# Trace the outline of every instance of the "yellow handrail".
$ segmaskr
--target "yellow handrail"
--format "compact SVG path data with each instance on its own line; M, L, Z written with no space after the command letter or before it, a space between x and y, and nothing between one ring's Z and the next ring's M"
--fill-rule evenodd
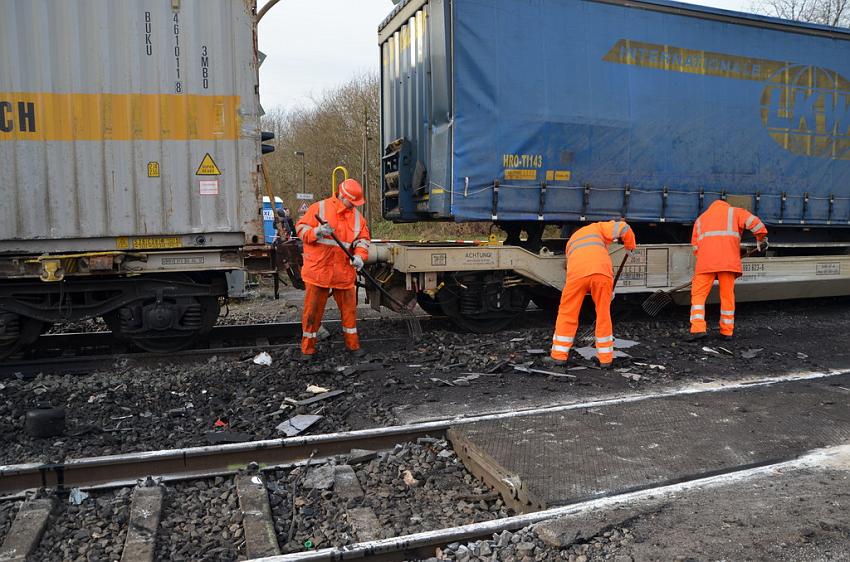
M341 170L343 173L343 181L349 179L349 174L347 170L344 166L337 166L332 173L332 192L333 196L336 196L337 185L338 185L336 181L337 171Z

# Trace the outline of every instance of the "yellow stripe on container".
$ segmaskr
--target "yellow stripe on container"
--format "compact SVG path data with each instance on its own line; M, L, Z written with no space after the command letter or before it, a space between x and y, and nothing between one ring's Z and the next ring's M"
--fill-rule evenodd
M209 140L235 140L239 137L240 121L239 112L240 96L222 96L179 94L67 94L45 93L0 93L0 102L6 102L0 109L4 109L0 115L2 129L12 129L7 132L0 131L0 141L56 141Z

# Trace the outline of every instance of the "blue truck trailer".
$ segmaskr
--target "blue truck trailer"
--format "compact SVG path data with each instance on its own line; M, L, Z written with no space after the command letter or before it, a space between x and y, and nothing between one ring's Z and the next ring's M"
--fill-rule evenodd
M563 235L585 222L625 217L637 231L639 249L626 263L617 294L645 293L677 287L691 278L694 260L689 242L693 221L718 197L758 214L770 229L771 249L744 259L736 294L740 301L850 295L850 31L659 0L403 0L379 28L382 110L382 200L384 217L399 222L432 221L491 222L507 232L507 239L482 242L373 243L369 263L398 301L416 298L425 311L448 315L464 328L485 333L505 327L533 301L541 308L555 308L564 282L564 239L544 238L544 225L561 225ZM372 306L396 306L371 290ZM614 247L611 262L620 265L624 250ZM673 293L674 300L687 302L688 290Z
M850 31L665 1L581 0L411 0L401 3L379 28L382 84L383 196L385 217L398 221L442 220L511 223L577 223L623 216L637 224L689 224L714 200L721 197L756 213L770 226L850 228Z

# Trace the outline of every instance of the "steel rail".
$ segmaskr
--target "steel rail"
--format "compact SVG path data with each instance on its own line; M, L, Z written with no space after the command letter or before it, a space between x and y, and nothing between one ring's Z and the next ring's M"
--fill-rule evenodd
M135 480L149 476L161 476L169 479L192 478L213 473L233 473L251 463L256 463L265 469L302 462L313 456L324 457L349 453L351 449L386 449L398 443L428 436L444 438L451 426L578 409L583 409L683 395L720 392L799 381L816 380L847 374L847 370L823 372L798 373L743 381L722 386L710 385L693 385L666 391L606 398L589 401L470 416L462 416L399 426L233 444L166 450L67 460L61 463L32 463L0 466L0 497L42 487L88 487Z
M115 339L110 331L48 334L41 336L34 345L32 353L39 355L33 359L6 360L0 367L0 377L20 374L24 375L40 373L82 374L108 366L118 358L151 359L186 357L216 353L238 353L261 347L268 349L294 344L301 333L301 322L218 325L194 347L167 355L135 349L130 345ZM364 318L358 321L361 327L382 321L397 322L403 319L394 317ZM322 323L327 327L340 326L340 320L327 320ZM423 314L422 319L433 318ZM281 341L290 342L285 344L275 343Z

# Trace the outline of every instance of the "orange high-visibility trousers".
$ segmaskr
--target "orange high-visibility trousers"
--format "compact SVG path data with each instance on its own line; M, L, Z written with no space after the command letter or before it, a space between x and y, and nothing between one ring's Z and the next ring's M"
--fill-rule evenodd
M302 339L301 350L303 354L310 355L316 353L317 334L321 324L330 289L306 283L306 289L302 320ZM345 345L350 350L356 350L360 348L356 325L356 288L352 287L348 289L333 289L333 297L341 313L342 327Z
M613 329L610 311L610 305L613 293L613 278L603 274L594 274L572 279L568 278L562 293L551 351L551 357L558 360L566 360L574 342L574 338L577 330L580 310L585 296L589 292L596 308L596 326L595 330L597 357L601 363L605 364L613 362L614 342Z
M705 319L705 303L716 277L719 282L720 302L720 320L719 327L721 335L732 336L734 331L735 302L734 285L737 274L733 272L696 273L693 278L691 292L690 333L703 333L707 331L707 325Z

